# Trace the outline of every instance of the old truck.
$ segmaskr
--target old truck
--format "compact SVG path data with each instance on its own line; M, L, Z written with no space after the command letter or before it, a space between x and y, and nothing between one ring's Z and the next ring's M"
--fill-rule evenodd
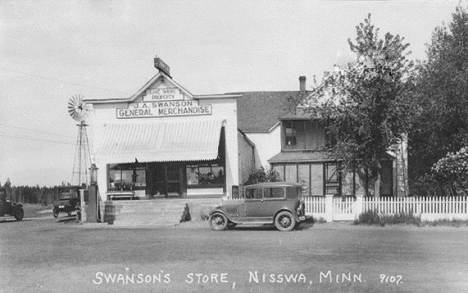
M9 216L13 216L17 221L21 221L23 219L24 215L24 211L23 206L21 203L11 202L12 201L6 199L6 192L4 188L0 188L0 217Z
M80 207L80 194L79 190L83 187L77 186L64 186L59 188L58 193L58 200L54 201L53 206L54 206L53 210L53 214L54 218L57 218L61 212L66 213L71 216L73 211L79 213Z

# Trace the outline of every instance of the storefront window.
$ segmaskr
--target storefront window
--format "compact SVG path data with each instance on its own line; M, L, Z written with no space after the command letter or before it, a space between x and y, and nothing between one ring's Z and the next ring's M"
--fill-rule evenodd
M219 185L223 185L225 176L224 171L224 167L219 165L215 163L206 163L200 164L187 165L186 169L187 179L187 186L196 186Z
M109 172L109 184L108 189L111 191L115 190L116 191L128 190L139 189L146 189L146 168L144 165L128 164L108 164Z

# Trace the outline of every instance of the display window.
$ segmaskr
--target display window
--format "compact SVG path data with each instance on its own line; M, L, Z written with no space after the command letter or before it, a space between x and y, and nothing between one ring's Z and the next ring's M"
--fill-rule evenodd
M108 164L109 176L109 183L108 190L112 191L116 191L146 189L146 166L138 164Z
M198 164L191 164L186 166L187 183L188 187L195 187L218 186L223 186L225 182L225 174L224 167L216 163L202 163Z

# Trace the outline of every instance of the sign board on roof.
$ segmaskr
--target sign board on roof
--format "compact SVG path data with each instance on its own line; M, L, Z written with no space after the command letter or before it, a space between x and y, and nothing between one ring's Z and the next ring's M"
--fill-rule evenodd
M142 97L144 102L160 101L169 100L183 100L184 98L183 94L181 94L180 90L177 88L160 88L156 89L150 89L146 90L146 94Z
M154 60L154 64L155 68L161 71L170 76L170 67L158 57L155 57Z

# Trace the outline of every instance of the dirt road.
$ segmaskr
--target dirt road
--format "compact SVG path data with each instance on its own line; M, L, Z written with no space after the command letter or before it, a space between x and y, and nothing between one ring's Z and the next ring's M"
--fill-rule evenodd
M468 292L468 228L454 228L378 227L354 226L347 224L319 224L288 233L282 233L270 228L241 228L230 231L214 232L209 230L206 224L186 224L175 227L144 229L120 229L101 224L79 226L73 222L58 222L52 218L0 223L0 269L2 273L0 283L3 292L426 292Z

